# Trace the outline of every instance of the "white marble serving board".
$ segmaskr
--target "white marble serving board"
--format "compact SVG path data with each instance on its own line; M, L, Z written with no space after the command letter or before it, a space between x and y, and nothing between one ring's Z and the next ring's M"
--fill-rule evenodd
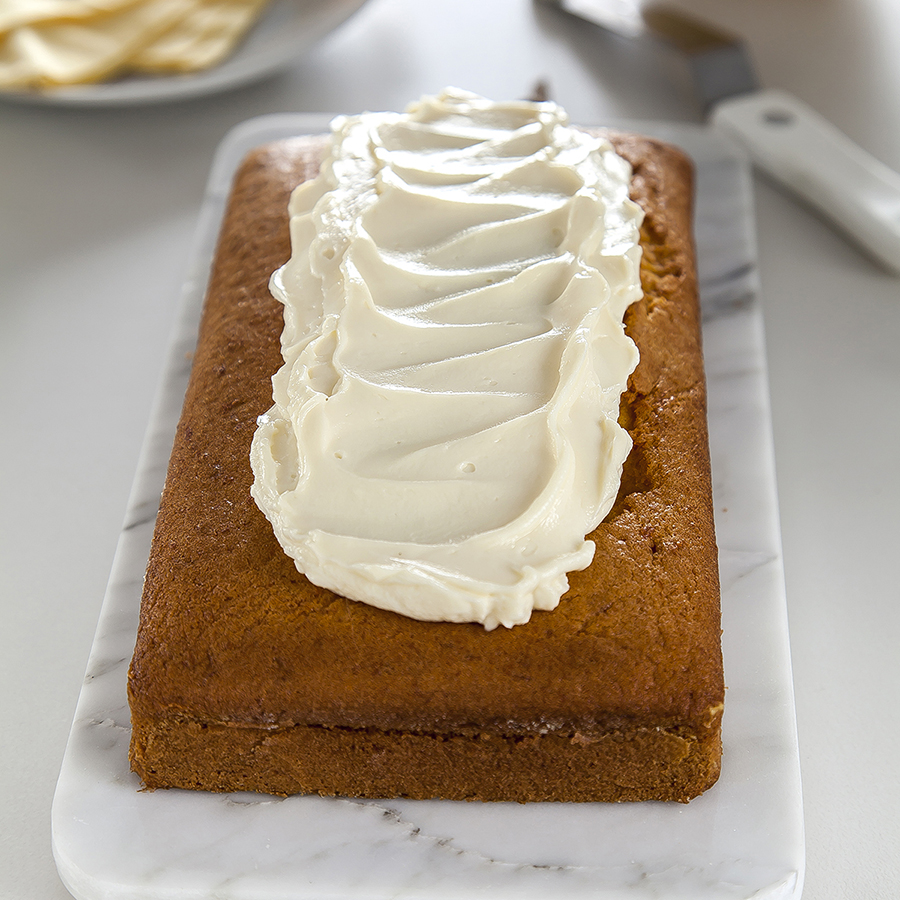
M78 900L191 900L205 898L244 900L522 898L798 898L803 880L804 848L798 760L761 314L758 299L750 178L746 164L723 140L704 128L643 123L631 126L671 140L689 151L697 163L697 236L702 293L717 531L720 550L727 691L722 778L714 788L690 804L488 804L433 801L369 801L297 796L281 799L248 794L221 795L176 791L143 792L128 767L129 715L124 684L136 630L141 587L161 485L184 390L206 276L232 172L246 150L271 138L326 130L327 117L297 114L254 119L229 134L215 161L199 226L194 266L162 389L146 440L51 812L53 848L61 878Z

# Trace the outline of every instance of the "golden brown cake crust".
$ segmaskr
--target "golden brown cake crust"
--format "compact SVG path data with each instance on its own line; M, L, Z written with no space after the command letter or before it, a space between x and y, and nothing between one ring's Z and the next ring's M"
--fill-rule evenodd
M527 625L487 632L478 624L426 623L342 598L309 583L294 567L250 497L249 447L257 417L271 405L271 376L280 365L281 306L268 294L268 276L290 256L286 206L291 188L316 172L325 138L296 138L251 153L237 175L219 243L182 419L179 423L148 567L129 688L133 725L131 764L147 786L391 796L532 800L691 799L718 777L723 694L717 556L714 537L698 304L691 230L691 166L679 150L644 137L612 133L618 151L634 165L633 195L646 211L642 234L644 299L629 309L625 322L642 355L623 400L621 421L635 439L614 509L592 536L598 548L591 568L570 574L570 589L553 612L535 612Z

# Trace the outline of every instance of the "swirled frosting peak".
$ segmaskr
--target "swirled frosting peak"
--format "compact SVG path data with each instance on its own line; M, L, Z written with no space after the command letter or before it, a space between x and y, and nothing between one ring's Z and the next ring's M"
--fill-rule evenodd
M642 212L628 198L631 170L605 140L570 127L564 110L552 103L494 103L456 89L413 103L404 114L371 113L334 120L332 151L317 179L297 187L290 204L293 257L272 277L272 292L284 305L283 366L273 378L273 407L260 418L251 453L254 499L269 519L283 548L312 582L345 596L420 619L512 626L529 621L533 609L552 610L568 587L567 573L590 565L595 546L585 538L607 514L615 498L630 439L617 422L621 394L637 361L637 350L622 328L623 311L640 296L638 231Z

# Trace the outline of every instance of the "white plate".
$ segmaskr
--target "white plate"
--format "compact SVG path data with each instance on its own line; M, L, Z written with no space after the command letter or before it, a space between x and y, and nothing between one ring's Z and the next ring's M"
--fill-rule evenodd
M256 81L280 71L300 59L311 46L342 23L364 4L365 0L272 0L260 19L230 57L216 67L193 74L140 77L136 76L92 85L69 86L44 90L18 91L0 91L0 97L21 102L68 106L126 106L185 99L217 93Z
M758 298L748 168L720 138L703 128L650 125L634 126L677 142L693 155L697 169L697 226L715 501L723 597L724 652L727 684L723 771L719 784L689 804L486 804L431 801L371 801L297 796L281 799L248 794L222 795L180 791L142 792L126 761L130 730L125 684L136 628L142 583L159 495L181 404L211 255L234 167L250 147L280 136L326 130L326 117L292 115L252 120L230 133L215 161L200 221L193 274L140 464L54 800L52 819L53 849L62 880L78 900L199 900L205 898L296 900L319 898L498 898L576 900L591 898L797 898L803 881L804 849L798 760L761 317Z

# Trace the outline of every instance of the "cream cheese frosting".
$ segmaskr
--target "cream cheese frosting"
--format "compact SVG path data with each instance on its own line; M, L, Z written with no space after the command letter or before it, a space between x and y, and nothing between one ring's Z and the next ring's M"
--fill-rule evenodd
M271 291L284 304L283 365L273 379L273 407L259 419L251 451L254 497L287 554L312 582L350 598L423 620L482 623L488 629L527 622L534 609L551 610L568 588L567 573L590 565L595 547L587 537L612 508L631 441L617 422L620 398L639 356L622 323L627 306L640 297L640 209L628 197L632 171L606 140L570 126L566 113L554 103L495 102L451 88L411 105L405 113L369 113L334 120L331 152L316 179L295 189L290 202L292 257L272 276Z

